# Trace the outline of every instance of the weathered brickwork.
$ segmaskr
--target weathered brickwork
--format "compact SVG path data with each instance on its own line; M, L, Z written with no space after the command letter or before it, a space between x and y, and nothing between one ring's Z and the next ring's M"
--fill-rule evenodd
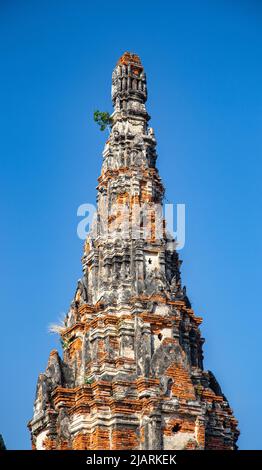
M113 450L132 449L235 449L238 434L237 423L228 403L212 373L204 370L202 349L203 341L199 327L203 318L195 315L181 280L179 259L175 242L167 232L162 213L160 217L161 237L157 232L159 219L153 204L163 204L164 189L156 165L156 141L153 129L148 126L149 116L146 110L147 89L144 69L137 55L126 53L119 60L112 77L112 98L114 107L111 132L104 149L102 167L97 189L98 218L84 244L83 265L83 277L78 281L76 291L60 333L63 347L63 359L56 350L51 352L45 372L39 375L33 417L29 424L33 449ZM129 221L133 220L138 237L128 228L124 232L125 211ZM142 221L137 217L145 203L150 210L149 217ZM103 236L104 222L108 222L109 234Z

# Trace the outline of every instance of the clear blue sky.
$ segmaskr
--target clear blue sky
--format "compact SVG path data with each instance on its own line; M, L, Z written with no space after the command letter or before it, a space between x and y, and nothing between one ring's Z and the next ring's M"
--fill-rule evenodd
M205 338L205 367L215 373L238 418L241 431L240 448L261 449L261 264L261 221L262 13L262 2L251 0L233 1L156 1L146 2L63 0L2 0L0 4L0 69L1 241L1 373L0 428L9 449L30 448L30 442L26 424L31 417L37 374L44 370L50 349L59 346L57 337L48 334L48 324L57 320L68 307L81 271L82 242L77 237L77 207L82 203L95 201L95 187L101 164L101 153L106 135L99 132L92 119L95 108L111 111L110 87L112 70L119 56L126 50L138 53L141 57L148 76L149 97L148 108L158 141L158 165L170 201L186 204L186 245L180 254L183 260L183 278L196 313L204 317L202 331Z

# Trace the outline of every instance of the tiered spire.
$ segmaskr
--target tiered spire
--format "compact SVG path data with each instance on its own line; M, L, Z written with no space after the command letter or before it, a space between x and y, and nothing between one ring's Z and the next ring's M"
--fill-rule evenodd
M161 211L164 189L156 167L156 142L153 130L147 126L149 118L145 106L147 97L146 78L140 59L136 54L126 53L119 59L112 78L112 97L114 108L111 133L104 150L102 168L97 187L97 220L86 240L83 258L83 278L78 281L76 291L61 331L63 360L56 351L51 352L46 372L39 375L33 418L29 424L34 449L233 449L238 435L236 423L229 405L212 373L203 370L202 339L199 327L202 318L195 316L181 283L180 264L174 241L166 234L164 218Z
M115 111L124 111L127 113L136 111L139 116L147 117L147 114L143 105L147 99L147 95L146 76L142 65L140 59L137 55L126 52L119 60L117 65L113 72L112 79L112 99Z

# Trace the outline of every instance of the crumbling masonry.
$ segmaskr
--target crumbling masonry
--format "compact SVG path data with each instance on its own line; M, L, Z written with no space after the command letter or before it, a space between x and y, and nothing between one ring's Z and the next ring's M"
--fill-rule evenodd
M82 261L84 277L78 282L75 295L60 333L63 347L63 360L55 349L51 352L45 372L39 375L33 417L29 424L33 449L154 449L235 449L238 435L237 422L228 403L212 373L203 369L202 338L199 328L202 318L195 316L181 282L180 265L175 243L165 230L165 222L162 217L163 237L155 236L155 216L152 210L150 236L122 236L120 224L115 224L119 217L119 207L124 207L131 219L134 212L145 204L150 207L163 202L164 189L156 167L156 142L153 129L148 126L149 117L145 107L147 96L146 76L139 57L135 54L125 53L118 62L112 76L112 97L114 109L110 136L105 146L101 174L98 180L97 195L98 216L91 232L86 239ZM111 230L107 236L102 236L105 216ZM106 202L108 209L106 216L102 208ZM143 230L142 224L137 225L138 232Z

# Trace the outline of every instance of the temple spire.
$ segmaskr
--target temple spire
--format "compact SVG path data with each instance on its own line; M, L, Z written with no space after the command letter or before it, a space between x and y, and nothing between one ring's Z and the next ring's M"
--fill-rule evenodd
M146 76L139 56L133 53L125 52L118 61L112 75L112 102L116 112L124 112L125 116L139 117L147 121L150 119L146 111L145 104L147 97L147 91Z
M112 118L112 129L103 153L102 169L97 188L97 220L87 237L82 258L83 276L78 280L75 293L62 327L58 327L64 353L61 359L55 350L50 355L45 373L39 375L33 417L29 424L33 448L42 449L108 450L147 449L153 450L198 449L234 449L238 434L237 423L226 399L213 375L204 369L202 347L204 341L200 332L201 317L196 316L181 282L180 261L175 245L166 232L162 210L164 188L156 166L156 141L153 131L147 126L148 116L145 106L147 95L145 74L139 56L126 52L119 60L113 73L112 98L115 109Z

